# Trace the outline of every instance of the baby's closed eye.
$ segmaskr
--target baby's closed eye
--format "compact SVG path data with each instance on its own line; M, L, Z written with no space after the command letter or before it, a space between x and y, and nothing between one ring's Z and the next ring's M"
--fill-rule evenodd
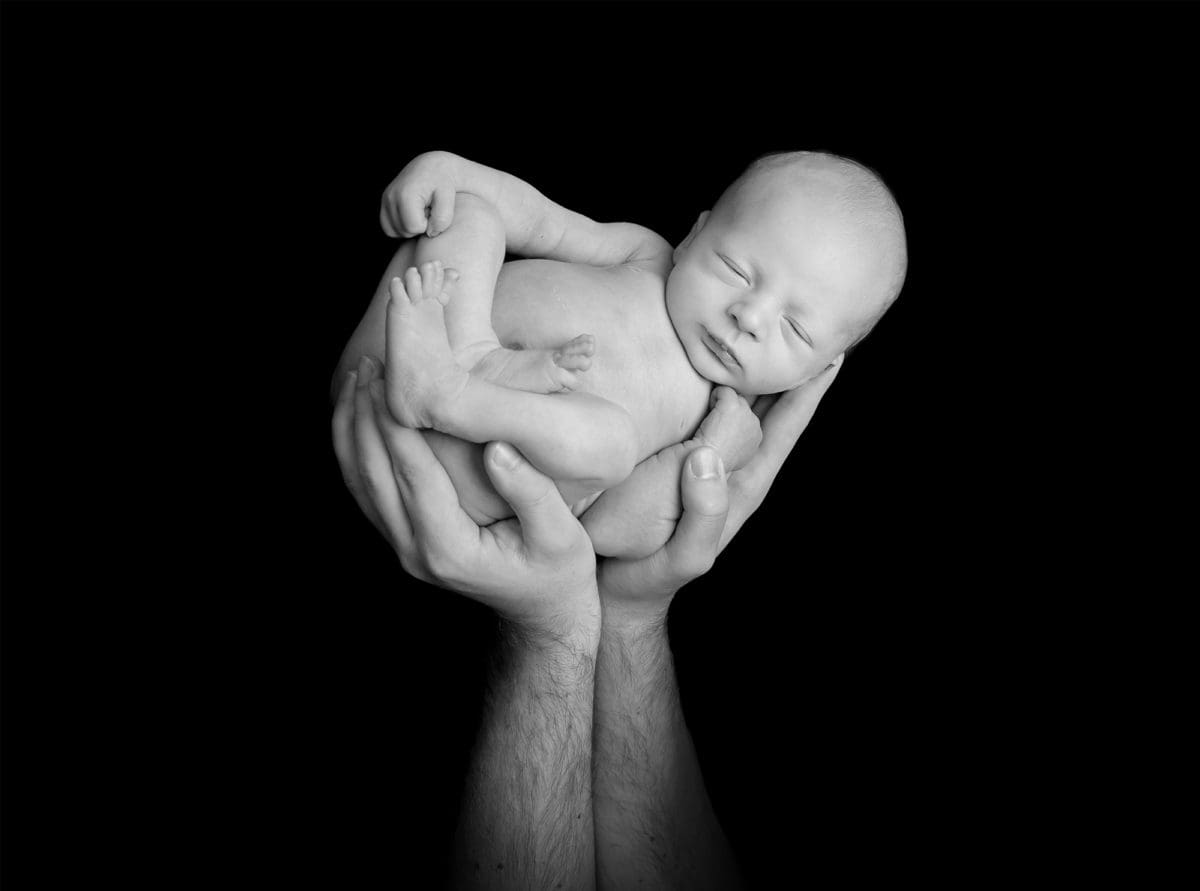
M748 286L750 283L750 278L740 267L724 255L717 253L716 255L722 262L725 268L744 281Z

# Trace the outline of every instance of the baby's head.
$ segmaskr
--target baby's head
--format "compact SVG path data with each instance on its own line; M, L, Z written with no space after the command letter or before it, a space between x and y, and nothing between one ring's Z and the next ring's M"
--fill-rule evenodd
M878 175L854 161L826 153L796 152L770 155L756 161L725 191L711 211L705 211L675 251L675 263L667 283L667 307L676 331L696 371L715 383L727 385L746 395L781 392L805 383L866 334L899 294L908 264L903 219L895 200Z

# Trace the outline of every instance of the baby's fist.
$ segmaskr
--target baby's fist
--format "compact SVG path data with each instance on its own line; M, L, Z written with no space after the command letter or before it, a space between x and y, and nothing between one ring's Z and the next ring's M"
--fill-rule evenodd
M720 386L713 389L710 399L710 412L701 425L697 434L698 439L716 449L720 453L728 472L742 467L757 450L762 438L760 423L746 399L728 387Z
M444 152L428 152L417 157L407 165L385 191L381 201L380 222L385 233L394 238L408 238L424 234L432 238L446 230L452 223L456 190L454 156Z

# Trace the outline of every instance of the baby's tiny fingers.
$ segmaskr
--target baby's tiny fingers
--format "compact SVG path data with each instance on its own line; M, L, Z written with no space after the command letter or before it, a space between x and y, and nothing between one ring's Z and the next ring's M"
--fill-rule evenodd
M449 228L453 218L455 195L455 190L444 187L437 187L434 191L430 209L429 224L426 231L429 237L435 237Z
M380 215L380 224L382 229L386 235L392 238L397 238L398 236L392 221L394 216L394 210L388 197L386 194L381 202Z
M426 226L424 199L418 194L406 191L397 198L402 226L405 234L411 237L425 232Z

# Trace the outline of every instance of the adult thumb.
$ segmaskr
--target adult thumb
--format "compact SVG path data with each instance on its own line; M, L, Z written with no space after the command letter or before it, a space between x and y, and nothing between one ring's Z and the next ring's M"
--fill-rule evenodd
M695 450L689 455L681 475L681 497L683 512L669 545L671 565L682 579L690 579L702 574L710 568L720 549L720 542L729 509L729 497L726 474L719 455L712 448L702 447Z
M487 473L497 491L512 507L521 525L526 546L536 549L551 549L569 544L577 522L552 480L534 467L511 445L503 442L492 442L484 449L484 461Z

